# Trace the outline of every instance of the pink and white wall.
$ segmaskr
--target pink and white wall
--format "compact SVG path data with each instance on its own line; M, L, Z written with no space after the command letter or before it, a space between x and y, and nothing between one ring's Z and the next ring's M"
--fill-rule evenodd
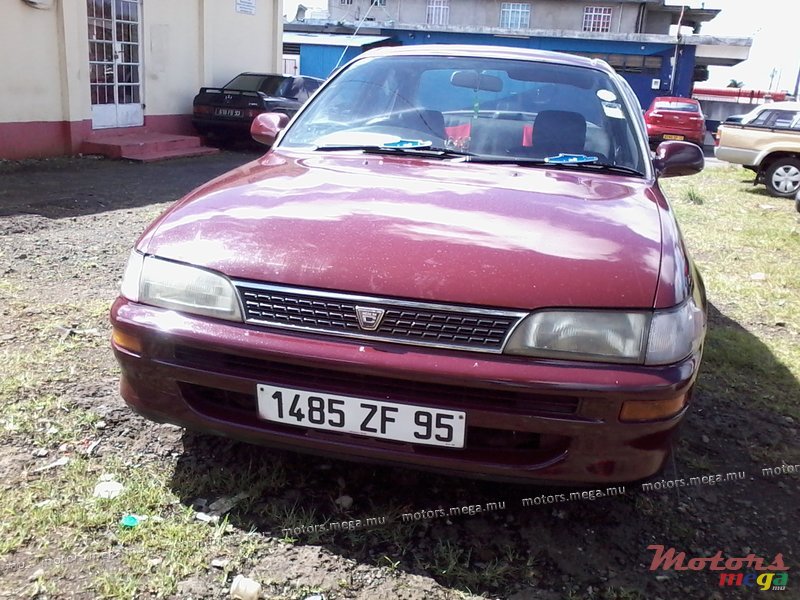
M104 68L90 66L90 51L95 62L98 45L90 43L93 36L90 20L99 10L138 22L138 33L125 39L136 38L135 64L140 85L136 108L147 131L191 134L191 100L201 86L219 86L243 71L281 72L282 1L277 0L4 0L0 15L0 159L19 159L76 154L84 140L99 133L124 131L119 122L98 120L97 94L92 94L91 83L96 83ZM108 44L122 56L122 43ZM119 23L112 28L119 34Z

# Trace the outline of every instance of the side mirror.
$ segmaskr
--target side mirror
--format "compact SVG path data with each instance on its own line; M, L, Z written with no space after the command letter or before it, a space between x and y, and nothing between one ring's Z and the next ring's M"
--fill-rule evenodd
M253 119L250 130L251 136L254 140L264 145L271 146L274 142L279 132L287 125L289 118L286 114L280 113L261 113Z
M693 143L681 141L664 141L657 148L653 163L658 177L669 177L691 175L698 173L704 168L704 158L702 150Z

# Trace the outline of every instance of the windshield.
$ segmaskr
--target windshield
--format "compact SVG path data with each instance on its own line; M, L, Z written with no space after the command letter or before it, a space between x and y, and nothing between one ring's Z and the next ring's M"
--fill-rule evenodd
M684 112L690 112L695 113L699 112L699 106L693 103L688 102L670 101L659 101L654 103L654 109L661 110L668 110Z
M284 134L279 146L324 149L384 145L439 148L471 155L471 159L482 157L500 159L561 159L565 162L616 165L645 173L645 156L637 139L632 114L612 77L603 71L582 67L541 62L475 57L408 56L386 56L360 60L344 70L320 93Z

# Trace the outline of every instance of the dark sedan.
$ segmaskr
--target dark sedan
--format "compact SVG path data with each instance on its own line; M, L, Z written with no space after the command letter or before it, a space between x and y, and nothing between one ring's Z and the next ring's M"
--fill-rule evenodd
M300 112L287 130L285 114L259 114L252 126L253 137L273 146L263 157L210 182L178 202L151 224L134 245L112 315L114 351L122 369L121 392L128 405L150 419L267 445L332 456L397 464L485 478L579 483L628 481L648 477L663 467L676 429L689 409L706 331L706 303L702 279L689 257L673 213L659 187L658 178L696 173L704 166L700 148L687 142L664 142L651 157L642 113L629 85L604 62L555 53L480 46L421 46L368 51L339 71Z
M321 84L322 80L313 77L255 73L242 73L220 88L203 87L193 100L193 125L202 135L214 135L222 137L249 137L250 126L255 116L265 112L283 113L291 118Z

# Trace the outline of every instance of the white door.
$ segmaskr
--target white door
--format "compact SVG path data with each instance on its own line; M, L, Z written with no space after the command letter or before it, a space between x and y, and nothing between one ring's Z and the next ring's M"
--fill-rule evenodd
M299 69L300 55L291 55L283 54L283 74L294 75L299 75Z
M144 121L141 97L140 29L141 11L140 0L87 0L91 100L92 104L92 125L94 129L118 127L141 126Z

